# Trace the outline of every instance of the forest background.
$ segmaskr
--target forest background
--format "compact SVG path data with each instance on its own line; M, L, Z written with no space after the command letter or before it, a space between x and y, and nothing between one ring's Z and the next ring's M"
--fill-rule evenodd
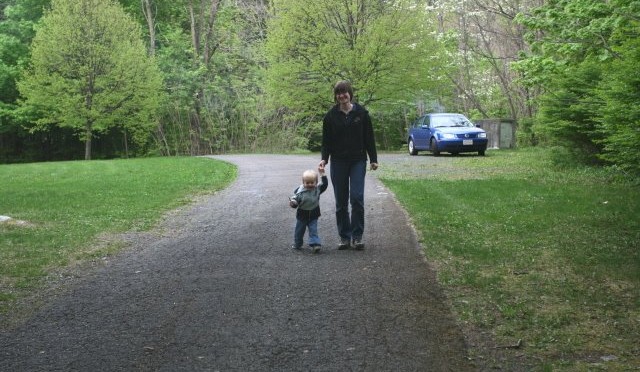
M640 17L640 0L325 0L321 1L287 0L0 0L0 159L2 163L166 155L199 155L230 152L287 152L300 149L318 150L322 116L333 105L332 86L337 80L349 79L356 89L356 100L366 106L374 118L376 138L381 149L398 150L404 142L407 125L421 113L436 111L462 112L474 120L488 118L510 119L518 123L517 140L518 146L549 146L559 162L606 165L633 175L640 172Z

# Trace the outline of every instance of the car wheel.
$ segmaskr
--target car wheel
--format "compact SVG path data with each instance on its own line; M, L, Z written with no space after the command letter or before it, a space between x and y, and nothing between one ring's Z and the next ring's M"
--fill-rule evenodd
M415 146L413 141L414 140L410 139L408 144L409 154L412 155L417 155L418 153L419 152L415 150Z
M439 156L440 154L440 152L438 148L437 142L435 138L431 138L430 143L430 149L433 155L435 156Z
M482 150L478 151L478 154L481 156L485 156L485 150Z

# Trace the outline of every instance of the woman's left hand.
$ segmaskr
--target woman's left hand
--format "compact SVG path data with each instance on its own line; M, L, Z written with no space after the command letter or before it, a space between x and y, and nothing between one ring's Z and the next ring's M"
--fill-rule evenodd
M377 170L378 166L378 163L371 163L370 165L370 169L373 170Z

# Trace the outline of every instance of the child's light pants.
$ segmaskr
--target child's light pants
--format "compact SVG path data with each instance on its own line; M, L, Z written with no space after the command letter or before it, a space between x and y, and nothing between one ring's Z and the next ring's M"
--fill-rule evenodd
M318 234L318 218L309 221L305 221L300 219L296 219L296 223L294 233L294 244L296 248L302 247L303 243L304 235L308 227L309 233L308 232L309 238L308 244L311 246L321 245L321 241Z

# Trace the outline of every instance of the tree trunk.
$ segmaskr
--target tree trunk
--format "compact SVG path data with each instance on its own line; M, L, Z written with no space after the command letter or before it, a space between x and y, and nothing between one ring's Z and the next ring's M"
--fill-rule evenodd
M129 158L128 140L128 137L126 128L124 128L123 139L124 146L125 152L125 157L128 158Z
M190 116L190 131L191 145L190 153L192 156L203 155L200 153L201 141L201 128L200 119L199 100L196 98L194 110Z
M155 31L155 16L152 9L152 0L142 0L142 11L146 20L149 32L149 46L148 53L151 57L155 55L156 36Z
M189 0L188 7L191 25L190 25L193 48L193 65L195 69L202 67L207 71L211 71L211 57L217 49L217 45L214 41L214 26L218 12L220 0L201 1L198 5L194 5L194 0ZM211 77L207 74L195 89L192 112L189 119L190 125L190 130L191 146L190 153L193 155L201 155L203 145L202 136L202 125L203 121L201 115L206 92L204 88Z
M92 148L91 150L92 144L92 128L91 130L92 125L91 123L87 123L85 127L85 160L91 160L91 154Z
M189 0L189 9L191 32L193 48L193 58L194 68L198 66L199 55L200 45L200 30L198 26L200 23L196 16L194 7L193 0Z
M202 25L205 27L206 31L204 43L204 47L202 59L206 67L208 68L211 57L217 47L213 43L213 37L214 23L216 19L218 11L219 4L219 0L211 0L211 3L209 11L209 16L206 25Z

